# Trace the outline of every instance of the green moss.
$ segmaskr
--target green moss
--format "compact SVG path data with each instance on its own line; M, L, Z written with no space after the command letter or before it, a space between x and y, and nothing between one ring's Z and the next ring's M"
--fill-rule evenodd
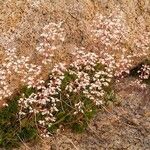
M18 139L16 135L16 133L18 130L17 123L18 125L17 113L18 111L17 102L16 100L12 100L9 104L8 107L4 108L1 109L0 114L0 147L6 147L4 148L14 147L18 146Z
M19 133L19 137L25 141L26 142L37 138L37 132L36 128L29 125L27 126L22 128L20 132Z
M84 122L79 122L81 123L76 123L72 124L71 128L73 132L78 133L83 133L86 129L87 128L87 124Z

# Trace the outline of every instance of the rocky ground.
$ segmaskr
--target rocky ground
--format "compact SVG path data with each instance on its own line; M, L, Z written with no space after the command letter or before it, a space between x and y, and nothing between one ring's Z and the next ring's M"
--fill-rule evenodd
M81 134L75 134L68 131L61 132L57 135L45 140L42 140L41 143L33 147L31 146L23 146L20 150L30 149L33 150L91 150L150 150L150 87L147 87L147 89L143 89L131 83L135 79L125 79L117 84L116 87L118 103L118 106L113 106L109 108L104 108L103 111L99 112L89 125L89 126L85 133Z

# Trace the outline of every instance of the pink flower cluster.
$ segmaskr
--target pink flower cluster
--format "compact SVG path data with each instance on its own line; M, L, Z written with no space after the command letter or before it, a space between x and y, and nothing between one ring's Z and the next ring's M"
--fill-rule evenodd
M28 97L22 96L19 101L20 110L19 114L22 116L29 114L33 114L35 116L42 115L41 119L37 122L39 127L45 130L42 130L42 136L47 136L51 133L45 131L46 128L51 126L56 120L55 116L55 112L59 111L59 108L61 101L66 101L60 96L64 95L69 100L73 102L78 101L74 105L74 110L73 114L75 115L79 113L79 112L84 113L84 101L78 100L74 100L71 96L73 93L77 95L83 94L87 98L91 100L95 105L99 105L103 104L103 100L106 93L106 89L110 86L112 80L113 74L113 70L107 66L104 60L97 55L93 53L87 53L78 50L78 51L74 53L74 57L75 61L69 65L63 64L62 63L55 65L50 76L47 84L45 85L43 81L36 87L37 92L33 93ZM67 84L64 89L62 89L63 81L66 77L67 72L70 76L74 75L75 79L72 78Z
M68 90L68 92L73 92L80 93L81 90L85 96L95 102L96 105L100 105L104 102L101 101L105 94L105 90L104 89L110 85L112 77L113 77L113 71L111 67L107 64L107 60L108 58L103 59L94 53L89 53L82 51L78 50L78 51L74 53L74 55L75 61L70 65L71 67L72 68L67 71L71 74L74 74L77 78L66 86L66 90ZM97 66L98 65L102 65L101 66ZM98 67L97 69L96 66Z
M101 47L102 48L106 50L119 50L124 46L123 44L129 39L129 35L130 29L127 25L125 21L125 17L123 13L124 12L118 11L114 11L109 15L104 15L97 13L90 26L90 30L91 36L94 40L94 42L98 43Z
M85 101L80 99L74 100L71 95L83 95L85 99L89 99L91 101L97 106L101 105L105 103L104 98L107 91L111 85L114 77L121 78L127 73L128 74L133 62L133 58L138 57L145 56L149 48L150 39L148 33L146 32L142 35L140 34L133 42L134 47L138 52L135 54L128 53L125 43L130 40L129 35L130 29L126 24L123 13L119 11L120 12L114 12L107 16L99 14L96 15L90 27L90 33L95 45L95 48L99 49L100 53L98 54L90 52L86 52L86 49L82 48L78 48L71 53L72 57L72 63L68 64L62 63L55 64L50 74L48 82L45 83L40 75L43 67L49 67L52 61L53 56L56 51L62 48L66 34L61 22L57 24L55 23L51 23L44 27L40 37L40 41L35 49L36 55L40 61L40 64L31 63L32 58L23 56L17 56L17 49L6 49L5 52L6 58L0 68L0 100L12 95L13 87L10 86L8 78L13 75L18 76L21 82L25 84L29 87L37 90L28 97L23 94L19 101L19 105L20 109L19 114L21 119L27 115L32 115L36 118L40 116L40 119L38 119L37 124L42 136L49 136L50 133L46 130L58 119L54 116L59 110L60 105L62 101L74 101L73 106L73 115L77 115L80 113L84 113L85 109ZM150 65L143 65L140 71L139 71L141 79L148 79L150 76ZM118 51L122 52L118 59L114 54L108 54L109 50ZM64 81L69 76L70 79L63 89ZM65 100L62 98L65 97Z
M19 57L17 55L16 48L12 49L5 50L5 54L6 56L3 63L1 64L0 71L0 100L10 96L13 94L13 88L15 88L11 86L8 79L10 79L14 76L15 79L17 77L20 78L21 82L29 84L35 77L39 75L41 70L41 66L38 66L34 64L30 63L30 58L28 57L23 56Z
M62 29L62 22L58 22L60 23L55 24L57 23L50 23L43 28L43 31L41 35L39 36L41 36L39 45L36 47L36 51L42 58L42 64L46 65L50 63L51 63L53 54L55 50L59 49L60 48L61 48L63 41L64 43L66 33L65 32L63 27Z
M123 77L126 73L128 74L130 69L136 61L135 60L140 58L146 57L147 54L149 54L150 46L150 32L147 31L146 28L137 31L134 36L131 34L132 30L127 23L125 14L119 9L117 7L111 14L107 15L105 15L97 13L93 20L92 21L90 27L88 27L90 35L92 39L92 44L94 49L98 51L104 51L104 53L108 52L114 55L115 61L116 71L115 76L119 77ZM129 50L130 49L133 51L129 52Z
M61 22L57 24L55 23L49 23L51 24L45 26L42 33L41 32L41 37L40 41L37 46L35 51L36 55L36 56L40 62L40 64L38 63L33 63L32 56L18 56L17 50L16 48L8 49L6 48L4 51L5 57L0 67L0 100L4 99L11 96L17 87L13 87L10 83L10 79L14 80L18 79L21 85L24 84L30 86L28 87L35 86L36 86L39 81L42 79L38 76L40 76L42 72L42 68L46 65L50 65L51 63L54 50L57 50L62 44L65 38L65 34L64 30L61 26L63 22Z

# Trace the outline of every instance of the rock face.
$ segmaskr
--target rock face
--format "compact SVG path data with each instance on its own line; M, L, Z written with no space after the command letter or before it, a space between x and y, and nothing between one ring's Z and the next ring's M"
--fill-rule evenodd
M143 48L146 44L146 49L148 46L148 42L143 44L142 41L146 39L147 42L149 39L147 34L150 30L150 0L119 0L121 1L113 0L49 0L0 0L0 62L2 65L5 60L6 55L5 53L7 49L11 49L16 48L16 57L28 57L31 59L30 63L34 64L32 65L40 64L39 59L36 54L36 48L40 41L40 35L44 27L51 22L57 23L62 22L66 35L66 40L62 43L62 47L57 50L57 57L55 57L53 62L50 63L51 67L54 62L66 61L66 58L70 59L68 55L73 47L81 47L83 46L90 51L94 48L101 52L102 47L98 40L97 42L93 41L93 38L89 38L91 34L89 30L94 18L97 13L106 16L115 11L117 12L114 16L118 14L122 13L126 23L124 24L130 28L128 39L124 45L127 50L127 53L137 53L137 51L141 51L141 47ZM16 91L22 84L20 81L22 76L16 74L13 76L9 76L7 80L12 91ZM43 67L42 76L46 77L48 73L47 67ZM140 42L137 44L141 45L136 49L133 44L135 39ZM116 51L110 51L118 55L120 50ZM138 59L138 63L144 57L142 56ZM0 87L2 86L0 83ZM25 72L28 73L28 71Z

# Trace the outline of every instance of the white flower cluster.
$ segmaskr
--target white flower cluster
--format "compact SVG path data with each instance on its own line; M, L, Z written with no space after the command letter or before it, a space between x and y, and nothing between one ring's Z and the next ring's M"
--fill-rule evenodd
M76 112L75 110L74 115L78 114L79 112L84 113L84 109L83 111L84 107L84 103L80 101L81 102L76 103L75 106Z
M104 53L107 53L104 51L112 51L113 54L116 54L116 49L120 54L121 52L121 56L117 59L114 59L114 56L112 55L113 58L110 60L116 61L113 63L113 67L115 67L115 71L114 75L117 77L123 77L124 73L128 73L132 63L131 56L126 54L127 51L124 45L129 39L129 35L130 29L127 25L125 21L125 18L123 14L120 10L112 12L109 16L103 15L98 13L93 20L92 25L91 23L90 30L91 36L94 40L96 46L98 46L98 48L103 49Z
M117 10L115 10L109 15L96 14L89 28L90 35L92 38L93 44L95 49L106 52L106 51L116 55L116 54L119 55L117 59L115 58L116 63L115 61L116 71L115 76L120 77L124 77L122 76L126 73L128 74L131 67L136 59L139 58L145 57L149 52L150 48L150 33L145 29L141 30L137 30L140 31L134 36L131 35L131 29L128 25L124 14L121 10L117 8ZM133 49L133 53L129 53L129 49ZM129 44L130 43L132 39L132 44Z
M131 82L131 85L135 85L140 88L143 89L144 89L148 86L147 85L145 81L148 81L150 78L150 65L146 63L144 64L143 64L137 72L138 75L139 73L139 78L138 78L134 81Z
M68 90L68 92L73 92L78 93L82 92L85 96L86 97L95 102L96 105L101 105L103 97L104 97L105 91L104 89L110 85L111 80L113 76L113 71L111 67L109 66L107 64L107 58L103 59L99 57L94 53L89 53L82 51L77 51L77 52L73 54L76 56L74 56L76 60L71 64L71 68L67 71L71 74L74 74L77 78L72 82L71 82L66 86L66 90ZM98 69L97 67L102 67ZM110 65L112 63L108 64ZM97 66L100 65L102 66Z
M61 48L63 41L64 43L65 37L64 27L63 29L62 26L62 22L58 23L50 23L43 28L43 31L41 35L40 34L41 38L41 41L37 47L36 46L36 50L41 57L42 55L42 63L45 64L45 65L50 63L51 62L51 58L53 55L54 50L57 50L60 46Z
M150 77L150 65L146 64L142 65L141 69L137 72L140 73L139 77L144 80L149 79Z
M19 78L20 78L21 82L23 82L29 84L29 83L34 81L32 80L39 75L41 70L41 67L34 64L30 63L30 58L24 56L18 57L16 51L17 51L15 47L14 49L10 49L6 50L5 51L6 58L5 58L3 63L1 64L0 71L0 100L10 96L13 94L13 88L15 88L11 86L8 79L9 79L14 75Z
M43 66L45 65L49 65L51 62L54 50L55 50L61 45L65 38L65 33L63 28L61 28L62 22L61 22L57 24L55 23L49 23L51 24L45 26L41 35L41 40L39 44L40 45L36 47L36 56L40 62L40 60L41 60L40 64L32 63L32 59L31 56L18 56L17 49L15 48L9 49L5 49L4 54L5 52L5 58L2 63L0 67L0 100L4 99L12 95L14 90L14 86L13 88L9 81L14 75L14 79L18 79L21 85L22 84L26 84L30 87L36 86L41 80L41 77L39 80L39 77L42 71Z
M101 58L101 61L108 66L109 69L110 67L113 72L113 76L119 79L119 78L123 78L125 76L123 75L129 74L129 71L132 65L132 56L130 55L125 56L127 55L123 52L121 56L122 57L117 58L113 55L105 52L106 51L102 51L100 54Z
M40 82L42 83L36 87L37 91L37 92L33 93L28 97L24 97L24 94L21 99L20 97L19 103L20 109L21 107L19 114L22 116L29 114L34 114L32 115L37 116L41 115L41 119L38 122L39 127L45 130L42 130L42 136L49 136L47 135L51 133L45 132L46 128L50 126L56 121L55 114L59 110L60 104L60 102L64 101L61 96L63 95L74 103L74 110L73 114L75 115L79 113L79 112L84 113L84 101L80 100L81 99L77 100L72 99L71 95L74 93L75 95L79 95L83 94L84 96L85 97L89 99L95 103L95 105L99 105L103 104L103 99L106 92L107 87L109 87L112 80L113 74L113 73L112 69L108 67L104 60L98 57L96 54L92 53L86 53L82 51L78 51L76 52L75 53L75 61L68 66L68 65L60 63L54 66L54 69L53 69L49 79L48 83L44 84L44 82ZM72 76L72 75L75 76L75 79L71 79L65 86L65 89L62 89L63 81L66 77L66 73L67 73Z
M54 113L58 111L57 104L61 100L58 98L61 90L61 84L64 77L64 72L63 74L65 67L62 65L64 64L57 64L52 71L52 74L50 75L50 79L47 85L45 86L43 80L39 81L40 84L36 86L37 91L36 93L32 93L29 97L26 98L23 94L22 96L23 97L19 99L19 105L21 109L20 110L19 114L22 116L29 114L34 114L35 117L39 115L41 115L42 116L40 120L38 122L39 127L42 128L42 133L41 131L42 136L48 135L50 133L44 128L50 127L52 122L55 122L56 118L55 119Z
M115 65L116 67L114 75L115 77L124 78L124 74L125 75L130 73L130 69L132 66L132 56L131 55L125 56L126 55L121 55L121 58L117 61L116 61Z
M129 28L126 24L123 14L123 12L119 11L114 11L108 16L103 15L98 13L93 20L92 24L90 26L90 30L91 36L97 44L98 42L100 46L106 50L111 50L109 49L117 50L122 48L122 44L126 42L128 40L129 36L130 29Z

